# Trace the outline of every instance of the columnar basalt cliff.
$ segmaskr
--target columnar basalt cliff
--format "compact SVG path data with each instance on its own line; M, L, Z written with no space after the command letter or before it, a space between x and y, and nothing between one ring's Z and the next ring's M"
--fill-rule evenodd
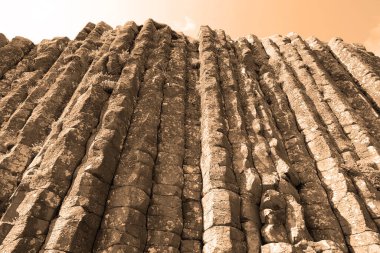
M305 40L294 33L260 39L253 35L233 40L223 31L201 26L198 40L188 37L152 20L147 20L141 27L131 21L114 29L104 23L86 25L73 41L63 37L43 41L36 45L21 36L10 40L0 33L0 252L109 252L206 253L229 252L233 253L328 252L380 252L380 58L358 45L346 43L337 37L326 44L315 38Z

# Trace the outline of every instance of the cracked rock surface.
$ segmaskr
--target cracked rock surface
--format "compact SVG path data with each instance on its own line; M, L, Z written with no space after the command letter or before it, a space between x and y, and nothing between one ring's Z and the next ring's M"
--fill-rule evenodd
M224 31L202 26L198 38L194 39L150 19L140 26L132 22L113 28L103 22L96 24L88 23L73 40L61 36L35 44L21 36L10 39L0 34L0 252L56 252L209 253L354 252L373 253L380 252L380 58L360 46L335 38L326 44L314 37L305 39L294 33L261 38L251 35L233 40Z

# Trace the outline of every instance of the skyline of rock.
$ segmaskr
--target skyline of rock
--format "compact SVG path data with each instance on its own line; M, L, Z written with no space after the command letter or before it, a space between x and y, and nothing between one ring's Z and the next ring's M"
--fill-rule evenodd
M36 44L25 38L19 37L9 40L0 34L0 190L0 252L235 252L380 252L380 58L359 45L346 43L337 37L326 43L313 37L305 40L295 33L259 38L252 34L233 41L224 31L202 26L198 38L194 39L150 19L140 26L131 21L114 29L103 22L96 24L88 23L73 40L62 36Z

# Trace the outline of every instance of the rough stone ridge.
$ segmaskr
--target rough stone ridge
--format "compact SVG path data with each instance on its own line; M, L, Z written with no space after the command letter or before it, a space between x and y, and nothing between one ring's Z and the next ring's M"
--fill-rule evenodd
M313 37L305 40L294 32L284 36L277 35L260 39L253 34L234 40L223 31L203 26L196 40L149 19L141 27L130 21L114 29L103 22L96 24L88 23L73 40L63 37L58 37L35 44L22 36L9 39L0 34L0 252L88 252L207 253L356 252L380 252L380 58L359 45L347 43L337 37L326 43Z

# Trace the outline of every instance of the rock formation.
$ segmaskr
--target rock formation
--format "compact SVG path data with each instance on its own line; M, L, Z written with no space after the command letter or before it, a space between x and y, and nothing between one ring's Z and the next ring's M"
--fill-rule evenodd
M114 29L104 23L86 25L73 40L58 38L43 41L37 45L20 36L10 40L0 33L0 252L154 252L159 253L278 252L380 252L380 58L360 46L334 38L327 44L315 38L305 40L293 33L261 39L253 35L233 40L224 31L201 27L197 41L152 20L147 20L141 27L131 21Z

